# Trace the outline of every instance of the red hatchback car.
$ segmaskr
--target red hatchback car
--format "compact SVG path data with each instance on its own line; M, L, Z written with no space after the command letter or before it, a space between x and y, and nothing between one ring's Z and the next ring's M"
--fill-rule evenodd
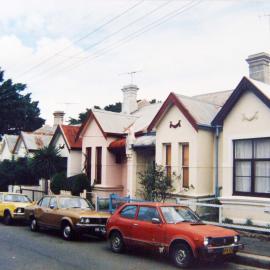
M239 243L241 237L233 230L227 229L211 225L207 225L200 221L199 217L190 209L176 204L156 203L127 203L120 207L110 218L107 223L107 236L110 241L111 251L118 253L123 251L125 247L133 245L156 248L161 253L165 253L169 254L176 266L184 268L190 266L193 261L198 258L226 256L235 254L238 250L243 248L243 245Z

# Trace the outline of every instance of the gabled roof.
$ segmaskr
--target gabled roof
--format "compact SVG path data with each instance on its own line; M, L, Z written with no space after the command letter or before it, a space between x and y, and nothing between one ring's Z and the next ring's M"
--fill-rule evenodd
M19 136L17 135L13 135L5 134L3 137L3 143L7 145L9 151L12 152L13 152L14 148L16 144L16 142Z
M77 136L77 141L79 137L82 133L83 133L90 122L91 120L95 120L105 137L110 136L121 136L125 134L126 134L126 128L136 121L135 120L138 118L137 116L120 113L112 112L104 110L96 109L91 109L88 114L87 118L82 125L79 130Z
M35 151L40 149L46 146L48 146L52 137L52 135L38 133L30 132L26 132L22 131L17 140L14 150L15 151L18 144L20 140L22 140L28 152L29 151Z
M246 91L250 91L256 95L264 104L270 108L270 85L261 82L245 77L244 76L236 88L226 102L222 108L215 117L212 122L212 125L222 125L226 117L230 112L234 106Z
M232 94L233 90L226 90L224 91L220 91L207 93L193 96L193 98L210 103L214 104L218 106L223 106L231 94Z
M174 105L183 113L186 118L190 123L197 131L201 127L211 127L211 122L219 110L220 106L204 101L199 100L194 98L176 94L171 92L168 97L161 107L156 115L149 125L148 129L149 133L158 123L163 117L169 108Z
M51 141L51 143L57 138L58 134L60 134L62 135L69 150L81 150L82 146L82 139L80 138L79 137L77 141L76 138L77 134L80 128L80 126L66 125L58 125L58 126L55 132Z
M149 104L140 108L140 109L133 113L134 116L138 117L134 123L133 128L136 135L140 134L139 133L147 131L147 129L149 125L161 107L162 105L162 103L157 103L153 104Z
M43 125L42 127L34 131L33 133L45 134L49 135L53 135L54 133L54 128L51 126L47 125Z

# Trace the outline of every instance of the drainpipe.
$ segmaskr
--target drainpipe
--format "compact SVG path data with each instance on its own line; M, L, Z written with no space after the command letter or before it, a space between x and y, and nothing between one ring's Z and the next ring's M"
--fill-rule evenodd
M218 173L219 157L219 140L220 130L221 126L217 126L219 125L215 126L215 158L215 196L216 198L219 197L219 182Z

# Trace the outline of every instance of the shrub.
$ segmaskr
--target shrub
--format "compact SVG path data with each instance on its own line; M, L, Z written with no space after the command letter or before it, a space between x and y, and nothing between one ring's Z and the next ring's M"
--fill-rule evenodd
M225 218L223 222L229 224L233 224L233 220L229 218Z
M146 171L138 173L139 177L139 183L140 183L142 187L139 193L145 200L152 201L162 201L164 202L170 195L170 194L174 189L172 184L173 178L175 174L172 175L172 177L168 177L166 173L166 171L164 167L159 165L154 165L156 166L149 166L146 170Z
M71 188L70 190L72 194L73 195L78 196L85 190L89 190L90 186L90 184L87 176L85 175L87 174L80 174L73 176L71 180L70 187Z
M245 225L250 226L254 225L253 224L253 222L251 218L247 218L246 223L245 221Z
M66 188L66 180L67 180L66 176L64 172L63 172L54 175L50 184L50 188L53 193L56 194L60 194L61 190L65 190Z

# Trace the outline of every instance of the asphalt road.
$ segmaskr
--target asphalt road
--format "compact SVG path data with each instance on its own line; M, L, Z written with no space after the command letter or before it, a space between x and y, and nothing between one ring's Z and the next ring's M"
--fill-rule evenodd
M110 250L107 242L86 237L75 242L66 242L59 237L58 233L54 232L44 231L36 233L31 232L28 227L20 225L6 227L0 223L0 270L92 270L145 270L153 269L157 270L162 269L170 270L177 269L170 263L166 257L155 253L150 254L146 251L130 251L124 254L113 254ZM232 269L245 270L258 269L252 267L242 266L231 264L214 264L204 263L193 268L201 270L207 269L232 270Z

